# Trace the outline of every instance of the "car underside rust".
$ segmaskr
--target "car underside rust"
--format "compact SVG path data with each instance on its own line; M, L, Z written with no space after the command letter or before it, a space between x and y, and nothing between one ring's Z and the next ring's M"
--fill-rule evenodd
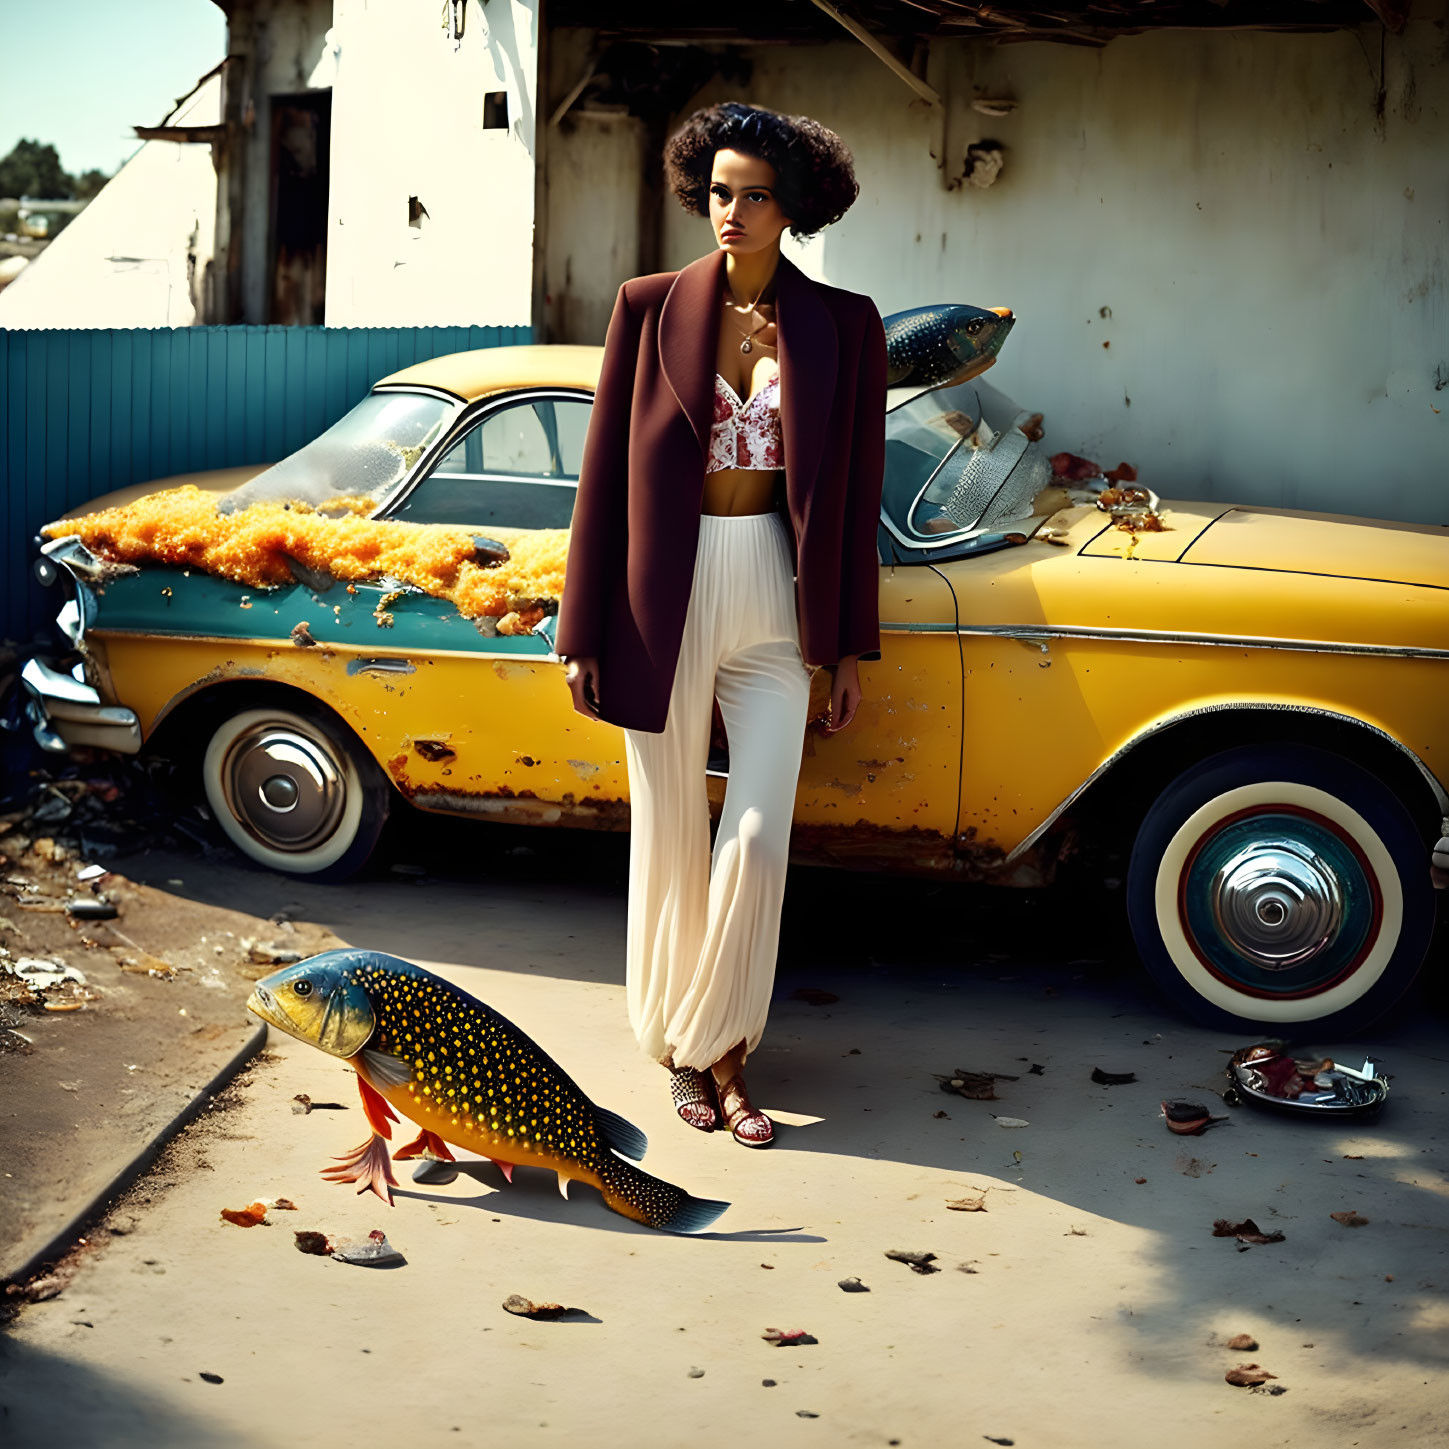
M1001 847L975 840L973 830L954 838L920 827L893 828L862 820L849 824L796 822L791 835L791 860L799 864L937 876L1026 888L1050 883L1055 854L1040 846L1009 862ZM403 796L423 811L488 818L506 823L626 832L630 829L630 804L624 799L564 792L558 799L543 799L533 789L475 788L464 782L419 781L410 772L410 753L402 750L387 761L388 774ZM431 761L441 741L414 740L413 751ZM435 757L440 762L453 757L450 752Z

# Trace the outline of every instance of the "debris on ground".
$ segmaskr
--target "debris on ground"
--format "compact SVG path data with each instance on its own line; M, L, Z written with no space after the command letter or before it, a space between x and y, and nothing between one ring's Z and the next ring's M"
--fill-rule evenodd
M1328 1214L1332 1219L1346 1227L1360 1227L1368 1224L1370 1220L1355 1211L1347 1210Z
M994 1083L999 1080L1012 1081L1020 1080L1016 1075L990 1072L978 1072L958 1068L950 1075L934 1074L942 1091L953 1093L972 1100L997 1100L997 1095L994 1089Z
M871 1290L857 1277L849 1277L839 1281L837 1286L843 1291L853 1293L869 1292Z
M331 1256L331 1246L325 1233L311 1230L297 1230L294 1235L296 1248L305 1254L323 1256Z
M340 1238L331 1243L331 1255L335 1260L355 1265L379 1267L401 1266L407 1261L400 1252L390 1244L383 1230L372 1230L365 1239Z
M1240 1333L1227 1340L1225 1347L1233 1352L1256 1352L1260 1346L1258 1341L1249 1333Z
M284 1197L275 1199L258 1199L242 1209L222 1209L220 1215L223 1220L241 1227L251 1227L266 1222L268 1212L272 1210L296 1211L296 1204Z
M1169 1130L1178 1135L1200 1135L1213 1126L1231 1120L1225 1113L1215 1116L1202 1104L1180 1100L1172 1100L1160 1102L1160 1114L1164 1119Z
M841 1000L838 995L829 991L812 987L801 987L791 992L786 1000L800 1001L810 1005L819 1006L833 1004Z
M1132 1072L1122 1073L1113 1073L1105 1071L1099 1067L1094 1067L1091 1073L1091 1081L1100 1085L1122 1085L1137 1082L1136 1074Z
M884 1255L889 1259L906 1264L915 1272L927 1275L941 1270L933 1265L937 1255L932 1252L893 1249L886 1250Z
M987 1188L975 1197L966 1197L954 1200L946 1200L946 1207L950 1210L968 1212L986 1212L985 1194L991 1189Z
M303 952L273 943L267 943L253 937L243 937L239 943L241 949L252 963L266 965L287 965L294 964L304 959Z
M240 1227L248 1228L264 1223L266 1219L267 1205L259 1200L242 1209L222 1209L220 1215L223 1220Z
M197 1376L207 1383L219 1385L224 1383L224 1378L220 1375L212 1372L200 1371Z
M1226 1219L1217 1219L1214 1223L1212 1233L1213 1237L1231 1237L1244 1244L1259 1245L1277 1243L1285 1240L1285 1236L1280 1230L1265 1234L1254 1221L1250 1218L1237 1222Z
M777 1347L793 1347L818 1344L819 1340L803 1329L791 1330L781 1330L767 1327L761 1338Z
M1209 1164L1198 1158L1184 1154L1176 1159L1174 1165L1177 1171L1190 1178L1197 1179L1209 1174L1214 1170L1217 1164Z
M1227 1371L1225 1378L1229 1384L1241 1387L1249 1387L1262 1384L1278 1377L1254 1363L1237 1366Z
M1024 1128L1030 1125L1029 1120L1006 1116L994 1116L994 1120L999 1127L1006 1128Z
M1231 1106L1242 1102L1296 1114L1306 1114L1332 1119L1375 1116L1388 1095L1388 1077L1369 1059L1358 1069L1347 1067L1330 1058L1301 1060L1294 1058L1283 1043L1266 1042L1234 1052L1226 1071L1231 1084L1223 1097Z
M582 1312L582 1310L567 1307L555 1302L536 1303L518 1294L511 1294L503 1301L502 1306L508 1313L540 1321L556 1319L566 1314Z

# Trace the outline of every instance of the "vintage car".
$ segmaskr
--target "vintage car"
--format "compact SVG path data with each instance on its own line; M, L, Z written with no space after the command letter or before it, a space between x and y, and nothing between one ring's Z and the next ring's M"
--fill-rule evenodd
M1442 529L1278 509L1162 500L1144 490L1057 479L1034 419L980 378L907 397L890 411L879 543L882 658L861 667L866 698L852 727L834 736L810 729L796 803L793 852L800 861L1035 887L1061 873L1123 890L1134 941L1147 970L1180 1006L1221 1025L1280 1033L1360 1027L1402 994L1428 956L1449 842L1449 542ZM550 637L552 621L511 637L462 616L450 602L380 580L345 587L311 571L267 592L175 567L109 568L72 537L46 543L36 569L68 594L58 620L70 651L27 668L41 743L193 752L211 812L241 853L277 871L322 878L356 871L399 806L498 821L627 829L627 782L621 732L573 713ZM600 349L534 345L441 357L386 377L337 425L268 472L200 478L241 498L366 494L375 519L545 529L568 525ZM818 674L812 711L826 702Z

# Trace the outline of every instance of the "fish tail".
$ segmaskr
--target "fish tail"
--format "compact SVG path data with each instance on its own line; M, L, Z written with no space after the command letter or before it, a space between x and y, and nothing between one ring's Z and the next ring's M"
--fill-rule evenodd
M680 1233L698 1233L709 1227L729 1206L727 1202L693 1197L682 1189L650 1175L632 1163L610 1152L598 1170L602 1196L609 1207L624 1216L657 1229Z

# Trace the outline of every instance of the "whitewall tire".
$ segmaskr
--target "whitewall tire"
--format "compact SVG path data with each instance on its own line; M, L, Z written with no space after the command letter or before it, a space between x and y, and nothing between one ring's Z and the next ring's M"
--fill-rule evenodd
M1134 939L1148 972L1173 1000L1207 1024L1287 1036L1310 1027L1315 1034L1359 1029L1388 1008L1409 986L1424 960L1433 931L1435 906L1426 845L1406 807L1374 775L1348 760L1318 749L1265 746L1226 750L1179 776L1153 804L1139 830L1128 871L1127 903Z
M344 727L317 711L301 706L252 708L224 718L213 730L202 761L202 784L214 818L233 845L255 863L284 873L316 879L342 879L361 868L377 843L387 818L391 793L376 766Z

